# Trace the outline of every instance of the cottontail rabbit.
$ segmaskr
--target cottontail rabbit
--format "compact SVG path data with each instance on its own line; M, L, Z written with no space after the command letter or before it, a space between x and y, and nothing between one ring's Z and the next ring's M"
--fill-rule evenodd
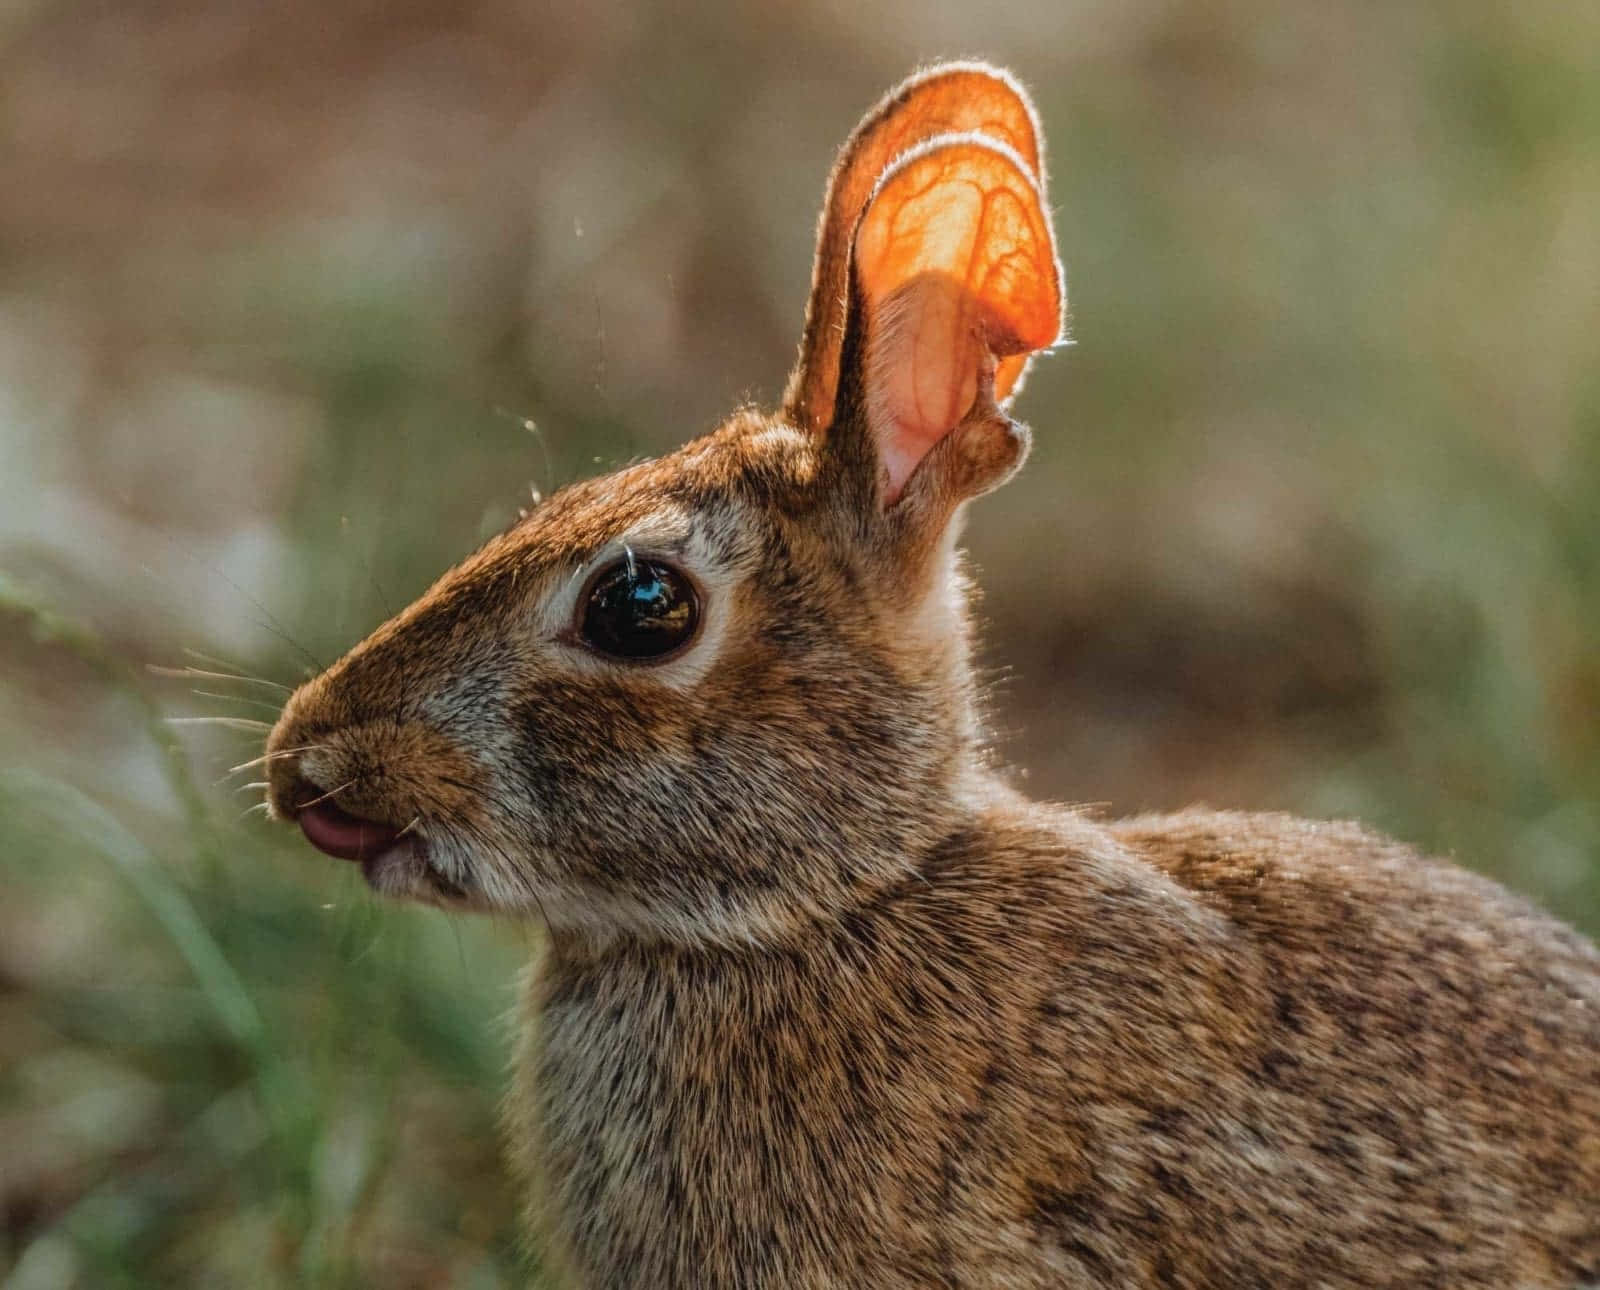
M985 761L957 536L963 505L1014 473L1030 439L1005 411L1031 353L1058 342L1063 305L1036 120L1016 82L983 65L952 64L915 76L872 111L846 146L829 184L800 359L779 413L745 412L671 456L563 489L292 697L270 741L272 807L387 895L543 918L548 946L530 978L509 1129L548 1254L582 1287L1571 1287L1600 1277L1600 955L1590 943L1491 883L1348 825L1199 811L1110 823L1019 798Z

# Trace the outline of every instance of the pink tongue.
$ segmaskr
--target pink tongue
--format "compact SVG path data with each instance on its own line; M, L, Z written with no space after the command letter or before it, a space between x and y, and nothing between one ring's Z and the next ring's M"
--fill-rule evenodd
M314 846L328 854L343 859L356 860L376 855L394 842L399 834L398 830L386 824L353 816L328 800L303 808L298 812L297 819L306 837Z

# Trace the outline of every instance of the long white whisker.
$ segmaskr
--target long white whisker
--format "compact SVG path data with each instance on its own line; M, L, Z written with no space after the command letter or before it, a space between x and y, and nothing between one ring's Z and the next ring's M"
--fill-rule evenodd
M198 689L194 689L190 692L201 697L211 698L233 703L250 705L277 715L282 712L282 705L248 697L221 693Z
M292 687L267 679L235 673L203 669L190 666L171 667L147 663L146 669L153 674L178 679L204 678L214 680L226 680L268 687L286 694L292 693Z
M185 716L164 718L168 725L211 725L254 733L260 733L272 730L272 723L246 718L222 716Z
M237 662L206 653L186 646L181 652L185 655L213 667L224 669L242 677L251 677ZM290 643L314 664L314 671L309 674L314 675L325 668L291 640Z
M242 772L281 758L307 752L323 750L327 745L321 744L309 744L297 747L266 752L258 757L230 768L217 782L219 784L229 776Z

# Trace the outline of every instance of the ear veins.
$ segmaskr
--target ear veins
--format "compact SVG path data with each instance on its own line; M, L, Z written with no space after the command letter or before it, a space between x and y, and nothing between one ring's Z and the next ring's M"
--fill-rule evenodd
M894 426L881 447L890 483L883 502L891 506L923 454L930 429L939 438L975 405L980 354L1008 356L988 369L994 396L1005 399L1026 365L1034 340L989 301L998 298L1015 299L1025 295L1028 272L1037 268L1025 245L1027 213L1009 189L987 190L974 181L956 178L949 187L969 189L978 209L973 217L955 208L965 205L947 193L939 195L945 208L928 217L917 203L945 180L937 174L893 211L880 274L908 277L877 306L870 324L877 335L869 350L879 360L869 382L872 419L878 427ZM928 225L941 221L944 240L954 243L948 260L959 269L952 277L926 272L908 275L908 268L927 259Z
M867 115L844 146L830 176L819 224L813 282L798 361L785 393L784 413L792 425L819 434L834 420L841 373L841 350L847 326L851 249L859 219L881 177L896 159L935 136L977 132L1011 149L1042 190L1044 173L1036 115L1025 93L1008 73L979 62L948 63L917 74L889 94Z
M855 231L852 279L865 310L858 321L865 333L867 428L886 482L882 504L894 505L912 471L972 408L981 353L992 352L996 402L1006 397L1022 375L1029 353L1053 344L1060 334L1062 313L1059 266L1041 192L1019 155L994 140L970 134L931 138L897 160L880 179Z

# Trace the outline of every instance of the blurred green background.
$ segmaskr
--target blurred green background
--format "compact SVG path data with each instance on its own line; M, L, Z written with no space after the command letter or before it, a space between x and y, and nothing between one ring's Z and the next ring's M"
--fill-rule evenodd
M258 729L166 723L172 715L268 720L282 693L265 683L163 677L148 665L235 672L287 686L352 643L513 513L525 496L701 433L741 399L776 400L799 332L816 206L833 149L881 91L930 57L979 53L1012 66L1034 89L1045 122L1077 346L1038 364L1020 408L1038 437L1031 468L971 517L1001 745L1035 794L1129 811L1195 802L1356 817L1498 876L1593 932L1600 915L1600 5L1476 0L1330 5L1317 0L1027 0L1003 6L806 0L781 6L176 0L27 0L0 8L0 1144L0 1284L6 1286L508 1286L529 1280L495 1129L515 975L537 931L375 905L351 874L248 812Z

